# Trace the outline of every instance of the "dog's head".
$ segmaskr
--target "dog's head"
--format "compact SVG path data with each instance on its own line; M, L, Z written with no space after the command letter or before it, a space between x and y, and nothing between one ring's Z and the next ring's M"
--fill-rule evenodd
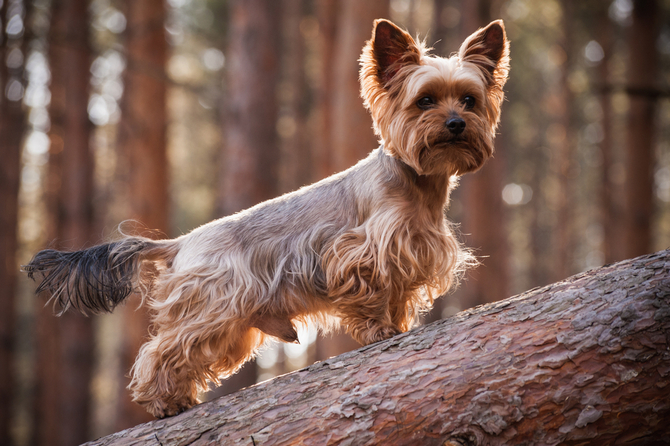
M475 32L465 40L457 54L449 58L442 58L430 55L423 42L418 42L390 21L380 19L375 21L371 39L365 45L361 58L360 80L362 97L373 118L375 131L380 137L386 151L409 165L420 175L443 173L459 175L476 170L492 155L495 132L499 121L503 92L509 69L509 45L502 20L498 20Z

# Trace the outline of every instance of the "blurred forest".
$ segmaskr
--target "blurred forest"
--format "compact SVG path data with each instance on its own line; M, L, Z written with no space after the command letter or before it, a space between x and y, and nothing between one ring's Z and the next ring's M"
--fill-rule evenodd
M377 146L369 118L358 95L358 56L376 18L387 17L424 39L442 56L456 51L465 36L494 19L503 18L511 44L512 63L495 156L480 172L464 177L447 214L483 262L456 291L439 300L425 321L447 317L461 310L565 278L586 269L670 246L670 0L50 0L0 0L0 445L74 445L151 419L129 400L127 373L147 332L148 316L136 297L113 314L88 318L72 313L57 319L20 270L40 248L79 249L112 238L118 229L159 238L178 236L206 222L302 186L350 166ZM204 398L211 398L357 347L346 335L321 338L312 327L302 327L299 345L267 345L259 358Z

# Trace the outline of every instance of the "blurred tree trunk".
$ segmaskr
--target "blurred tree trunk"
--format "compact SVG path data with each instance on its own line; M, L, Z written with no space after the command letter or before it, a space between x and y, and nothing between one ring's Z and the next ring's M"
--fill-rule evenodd
M0 220L0 445L12 445L11 427L16 379L15 374L15 306L16 278L19 268L16 258L18 227L18 197L20 182L20 161L23 136L26 128L24 111L22 105L24 85L24 62L26 57L21 36L10 36L4 33L4 26L10 19L8 2L4 2L0 8L0 77L0 144Z
M165 69L168 47L164 29L166 14L164 0L126 0L126 15L128 21L125 36L125 45L128 63L124 76L124 93L121 103L121 119L119 123L118 145L127 165L130 199L130 217L149 230L151 238L163 238L169 233L169 195L166 133L167 119ZM130 394L126 387L129 383L128 375L141 345L147 340L149 322L148 309L143 305L140 309L138 300L125 305L122 310L124 318L121 351L121 381L124 385L120 389L116 426L120 430L153 419L143 408L132 402Z
M281 171L279 177L279 194L295 190L302 186L309 184L316 179L313 170L312 142L309 134L308 119L310 100L310 92L305 73L305 59L306 55L305 36L309 30L303 19L308 5L306 0L283 0L284 7L282 24L284 39L283 38L282 64L284 75L282 93L285 111L281 114L277 126L281 142Z
M460 0L434 0L434 7L433 21L428 40L428 43L435 48L434 52L439 56L446 57L453 51L457 51L460 44L459 40L458 25L461 21L460 12L460 8L457 8L456 2L460 2Z
M323 144L326 149L321 152L320 162L320 172L329 174L343 170L353 165L379 145L372 129L372 121L362 102L358 77L359 69L358 60L365 42L371 38L373 21L378 18L389 18L389 0L369 2L356 0L346 0L338 2L322 0L320 4L320 22L324 25L322 41L322 89L320 106L323 114ZM317 337L316 352L317 359L323 359L360 347L348 334L339 333L325 338L321 336Z
M655 91L658 69L658 51L656 43L658 39L659 29L658 22L659 8L656 0L635 0L632 14L633 20L629 37L628 81L629 101L626 146L626 167L624 231L624 256L630 257L649 252L652 248L651 220L653 211L653 183L655 116L657 97Z
M530 164L534 169L530 185L534 193L530 203L531 209L531 226L529 278L529 286L533 287L545 285L550 282L553 275L553 260L551 256L551 236L553 225L552 219L548 211L550 198L543 191L546 180L551 174L548 150L531 150L527 156ZM549 119L546 112L541 108L541 100L531 106L533 110L540 117L541 126L546 128L546 123ZM541 148L545 140L542 136L538 136L533 147Z
M497 301L508 296L509 287L508 268L509 263L505 211L502 199L503 182L505 167L505 149L500 147L502 139L497 139L496 144L496 151L493 158L488 161L480 171L462 178L460 194L463 206L462 226L460 230L464 236L466 246L474 248L481 262L479 267L468 272L466 281L458 292L464 309L484 303ZM492 20L491 1L487 0L463 1L461 9L462 17L461 41L479 28L486 25Z
M219 203L222 215L228 215L273 197L278 193L279 143L276 130L278 113L277 93L280 69L279 58L281 39L280 2L269 2L258 0L234 0L229 3L231 8L227 60L226 110L224 120L225 138Z
M281 2L256 0L234 0L229 3L231 10L228 36L226 100L224 116L224 146L222 159L219 204L220 213L226 216L278 195L278 187L280 152L277 132L278 102L277 94L280 72L279 57L281 46ZM215 395L223 395L255 383L257 374L255 362L248 362L236 375L223 381L221 386L215 391Z
M89 144L91 126L87 112L91 55L89 44L88 0L62 0L53 2L48 52L52 77L50 114L51 124L48 174L45 189L49 217L47 235L54 249L81 249L95 241L93 199L93 159ZM58 319L53 316L51 307L39 301L37 311L37 351L36 416L35 443L52 446L78 444L88 439L90 420L90 392L93 357L93 334L92 319L70 311Z
M314 142L316 150L315 157L315 168L319 179L324 178L336 172L333 165L333 100L335 93L333 88L334 82L334 57L336 45L337 19L339 15L339 9L340 3L336 0L317 0L317 13L319 24L319 41L320 83L317 95L317 108L320 116L318 132L318 137Z
M353 165L378 146L377 137L373 134L371 117L364 107L359 93L360 87L358 78L359 68L358 60L365 42L371 38L373 21L378 18L389 18L389 0L370 1L344 0L340 2L336 27L333 64L329 66L324 66L324 70L333 70L332 77L332 130L330 134L332 138L332 166L335 171L341 171Z
M572 256L575 248L574 241L574 210L576 200L574 183L576 179L574 170L575 166L575 134L572 122L574 96L570 87L569 79L574 55L573 34L574 5L573 0L564 0L562 4L562 37L560 45L564 55L564 60L560 67L559 91L556 103L556 120L551 128L552 151L555 155L551 166L558 185L554 205L556 216L553 234L553 249L554 257L553 280L560 280L571 274L573 267Z
M342 332L338 332L328 336L324 336L320 334L317 338L315 345L315 357L318 362L326 359L361 347L362 346L349 335Z
M596 15L596 37L603 50L603 57L596 69L596 77L600 90L599 100L602 112L602 139L600 147L602 153L601 204L601 221L604 236L603 247L604 263L610 263L624 259L625 255L621 241L623 236L622 228L623 212L623 191L612 179L611 170L617 159L614 152L612 129L613 112L611 103L612 83L610 77L610 62L613 51L614 41L613 28L609 13L609 5L603 4L597 6Z

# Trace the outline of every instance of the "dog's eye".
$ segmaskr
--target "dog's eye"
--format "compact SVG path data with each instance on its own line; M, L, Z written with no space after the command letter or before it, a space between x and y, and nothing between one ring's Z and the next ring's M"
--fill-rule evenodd
M464 104L466 110L468 110L472 109L475 105L476 101L474 97L472 96L466 96L462 99L462 103Z
M432 108L435 104L435 102L433 98L429 96L426 96L419 99L416 104L421 109L427 109Z

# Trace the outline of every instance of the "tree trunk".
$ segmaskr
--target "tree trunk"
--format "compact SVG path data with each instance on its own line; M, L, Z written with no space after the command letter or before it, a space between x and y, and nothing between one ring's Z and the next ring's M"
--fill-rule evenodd
M255 0L235 0L230 2L231 14L227 59L228 68L226 89L225 142L221 180L220 209L222 215L228 215L278 195L279 143L276 130L278 111L277 90L279 78L279 58L281 38L280 2Z
M166 14L164 0L133 0L126 2L126 16L128 20L125 36L125 45L128 61L127 68L124 74L124 93L121 105L118 145L127 166L130 195L130 217L151 232L142 234L163 239L169 232L169 196L166 130L167 120L165 70L168 48L164 27ZM124 330L122 334L121 359L120 396L116 421L117 429L123 429L152 419L144 410L132 401L126 388L129 383L128 374L141 345L147 340L149 323L148 309L144 306L139 308L139 300L122 308L124 319Z
M360 93L358 60L365 42L371 38L373 21L378 18L387 18L389 13L389 0L370 1L344 0L340 2L338 20L336 26L336 36L334 52L334 62L332 66L324 66L326 70L333 70L332 85L333 90L332 103L332 130L330 134L333 139L331 148L332 166L335 171L340 171L352 166L378 145L378 141L372 129L372 119L363 105Z
M48 240L57 240L50 247L67 250L80 249L95 241L93 202L93 159L89 145L91 126L87 113L91 56L89 44L88 0L64 0L52 3L52 16L49 40L49 59L52 76L50 114L51 123L48 173L45 186L45 191L49 217L47 233ZM44 306L44 301L39 300L37 304L36 416L35 443L53 446L77 444L88 439L90 416L90 388L93 358L93 319L71 312L54 319L51 306Z
M134 444L189 445L211 444L268 445L290 444L481 445L525 444L541 445L616 444L646 445L670 439L670 282L670 250L599 268L499 302L478 307L449 318L251 387L235 394L196 407L174 418L158 420L97 440L92 445Z
M624 217L622 199L624 193L620 186L612 178L611 170L617 159L615 149L613 134L613 123L614 115L611 101L612 95L610 65L614 49L614 31L612 22L609 16L609 5L604 3L597 6L596 13L596 35L603 50L603 57L596 69L595 76L600 88L599 100L602 111L602 140L599 144L602 154L601 189L600 187L601 209L600 222L603 228L603 253L605 262L610 263L624 259L625 255L621 241L623 237L622 224Z
M630 30L628 87L630 104L628 114L626 146L626 181L624 190L626 206L624 222L624 253L627 258L649 252L652 248L653 178L654 155L655 115L657 97L654 92L658 71L658 52L656 43L658 39L659 27L658 22L659 12L658 3L654 0L635 0L633 4L633 22Z
M457 50L460 43L460 37L458 25L461 21L460 13L468 6L465 4L461 5L457 8L456 2L460 2L460 0L433 0L434 7L433 21L427 40L434 48L435 53L442 56L446 56Z
M282 92L285 96L283 105L286 109L282 114L278 122L277 126L281 139L281 171L279 177L279 193L289 192L311 183L319 179L313 174L314 168L312 152L313 138L309 131L308 120L310 100L310 91L305 71L306 55L306 34L309 32L305 20L308 3L304 0L284 0L283 5L283 15L282 19L284 43L283 48L283 64L284 78Z
M573 0L566 0L561 3L563 8L562 19L562 41L560 45L565 57L560 68L559 92L557 99L556 121L552 126L552 139L554 143L552 150L556 154L551 166L557 183L553 205L556 211L556 219L553 232L553 255L554 259L553 280L563 279L574 272L572 255L575 251L575 211L576 201L575 184L577 176L575 172L576 142L574 127L572 121L574 97L569 81L573 67L574 52L574 28L573 24L575 4Z
M505 169L505 150L500 148L502 140L497 138L495 154L478 173L463 177L459 192L463 205L461 233L465 235L465 245L474 248L482 264L479 268L468 271L466 284L458 292L463 308L469 308L479 304L493 302L507 297L509 288L508 256L509 252L507 238L505 211L502 199L503 180ZM463 1L461 41L477 29L486 25L493 19L491 12L491 1L487 0L469 1Z
M18 227L18 199L20 180L20 163L22 143L25 129L25 116L22 104L24 85L24 70L25 50L26 46L20 36L9 37L4 31L0 33L0 136L0 208L0 439L0 444L7 445L13 444L10 432L13 410L15 383L15 304L16 278L19 268L16 258ZM8 2L4 2L0 7L0 22L4 24L11 20Z
M334 74L337 27L340 5L337 0L317 0L316 7L319 26L319 35L318 50L320 69L320 81L317 92L316 105L319 114L318 137L314 142L315 153L314 158L315 170L319 179L325 178L336 173L333 163L332 149L333 145L333 102L336 95L333 88L334 84Z

